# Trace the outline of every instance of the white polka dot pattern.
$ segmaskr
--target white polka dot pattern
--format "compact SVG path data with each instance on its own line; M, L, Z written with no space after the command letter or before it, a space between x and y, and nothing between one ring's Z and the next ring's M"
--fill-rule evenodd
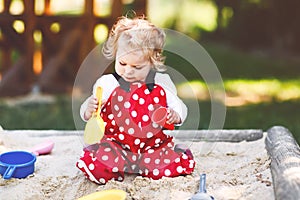
M159 179L164 176L168 177L183 174L190 174L193 170L195 163L190 157L185 154L179 154L174 152L172 138L163 134L159 125L151 121L151 116L154 110L158 106L166 106L166 92L159 86L155 86L151 93L145 85L139 84L139 89L137 84L130 84L130 91L126 91L122 89L116 88L109 100L103 107L101 114L105 122L107 137L104 137L99 145L99 149L94 153L89 152L82 155L81 161L77 165L87 176L91 180L95 182L104 184L109 180L115 180L122 181L124 178L124 172L134 173L138 173L144 176L155 179Z

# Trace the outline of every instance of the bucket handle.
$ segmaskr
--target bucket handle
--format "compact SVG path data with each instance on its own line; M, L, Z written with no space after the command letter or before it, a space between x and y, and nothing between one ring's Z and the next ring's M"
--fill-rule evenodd
M8 167L3 175L3 178L6 179L10 179L12 176L16 168L16 166L12 165Z

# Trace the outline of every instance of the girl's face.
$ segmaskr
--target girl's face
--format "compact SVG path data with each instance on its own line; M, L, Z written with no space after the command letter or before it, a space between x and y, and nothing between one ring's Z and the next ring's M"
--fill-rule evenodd
M122 77L125 81L130 82L137 82L141 81L144 82L151 68L152 68L150 62L146 57L141 50L137 50L127 51L123 48L118 48L116 55L115 69L116 73Z

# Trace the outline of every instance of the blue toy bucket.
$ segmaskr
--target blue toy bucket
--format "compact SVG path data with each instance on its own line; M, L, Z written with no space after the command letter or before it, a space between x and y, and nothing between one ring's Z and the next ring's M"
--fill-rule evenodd
M33 173L34 171L34 164L36 160L36 156L34 154L24 151L9 151L11 152L7 152L0 155L0 174L2 175L4 179L10 179L11 177L16 178L24 178Z

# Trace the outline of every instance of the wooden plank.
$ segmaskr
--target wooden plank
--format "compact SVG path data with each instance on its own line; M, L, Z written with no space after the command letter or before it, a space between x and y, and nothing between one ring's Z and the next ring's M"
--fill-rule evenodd
M52 13L52 11L50 5L50 0L45 0L44 3L45 5L44 14L49 15L53 14Z
M24 40L26 39L24 34L20 34L15 31L12 26L8 25L10 26L4 26L6 27L2 28L1 29L3 36L4 40L6 44L3 44L3 47L6 48L8 44L10 47L16 48L22 52L23 54L26 50L26 47L24 45Z
M65 24L69 24L69 23L73 24L77 24L83 17L82 15L37 15L39 16L35 16L36 24L38 25L51 24L55 22L57 22ZM13 21L17 20L21 20L23 21L26 16L24 14L18 15L9 15L4 13L0 13L0 26L5 26L12 23ZM101 17L93 16L94 19L96 23L107 24L111 24L111 20L112 21L109 17ZM38 26L35 27L38 28Z
M223 130L216 129L214 130L181 130L169 131L165 131L165 133L183 141L189 140L190 141L198 141L217 142L233 142L250 141L254 141L259 139L263 137L263 131L259 129L233 129Z
M12 0L5 0L4 2L3 0L3 5L4 9L3 12L5 13L9 13L9 10Z
M112 7L111 16L110 20L111 18L111 20L108 25L108 28L111 29L111 28L113 25L113 24L117 19L119 17L122 15L123 15L123 9L122 0L113 0Z
M12 64L11 53L12 53L12 49L7 45L5 45L4 48L5 50L1 52L2 54L0 62L1 62L1 72L4 74L9 68ZM0 45L1 47L1 43Z
M27 58L25 58L25 56L20 57L14 65L14 66L9 69L4 75L1 81L0 86L0 97L7 96L11 96L22 95L28 93L30 90L30 85L26 84L26 78L28 77L24 77L26 67L23 66L26 66L28 62Z
M22 66L25 68L25 72L24 76L26 77L25 82L26 80L25 84L28 85L32 84L34 80L33 65L33 58L35 46L33 35L35 29L36 21L34 10L35 5L35 1L23 1L24 7L24 17L25 29L24 33L25 39L23 46L27 49L22 53L24 53L27 60L27 61L26 65Z
M83 34L82 33L83 31L79 29L74 29L69 31L69 33L64 39L61 43L61 47L59 51L56 54L52 56L53 57L46 62L45 61L45 65L44 69L38 78L38 83L43 91L58 93L61 92L66 91L67 85L61 82L61 81L66 81L66 76L64 76L63 80L62 79L61 70L65 67L67 60L72 54L73 49L75 48L81 38Z
M147 0L140 0L138 1L134 1L133 3L134 11L136 12L137 16L146 15L147 17L147 13L144 12L147 12Z
M290 131L284 127L280 126L274 126L267 131L268 133L265 142L268 153L271 159L271 168L273 183L276 199L289 200L293 200L300 199L300 150L298 145Z
M263 134L262 130L256 129L230 129L226 130L184 130L166 131L163 132L167 134L173 136L177 139L193 141L198 141L221 142L239 142L244 140L249 141L253 141L262 138ZM9 130L8 133L12 133L21 131L29 134L32 136L41 136L46 137L54 135L55 136L65 136L74 135L83 136L83 130L73 130L69 131L63 130ZM214 139L213 136L218 136ZM188 137L190 136L196 136L194 137Z
M53 15L53 13L50 6L51 0L44 0L45 9L43 15L36 15L35 10L35 0L22 0L24 7L24 12L21 14L13 15L8 11L12 0L5 0L3 3L4 10L0 14L0 27L5 38L4 40L0 42L0 47L4 49L6 44L9 44L11 51L15 50L21 54L22 59L26 59L26 62L21 61L22 67L18 64L19 68L12 70L5 70L10 73L5 73L2 67L1 73L12 78L13 74L11 72L15 71L19 72L22 68L22 79L16 81L26 86L26 91L28 91L27 86L32 84L37 79L42 80L34 74L32 69L33 65L33 57L35 48L40 48L35 42L33 36L34 31L39 30L42 34L42 58L44 63L60 64L62 61L61 57L56 54L59 51L62 56L61 49L66 49L63 45L65 43L63 38L68 37L70 32L77 30L82 31L83 39L82 39L76 43L79 44L79 50L75 48L72 49L72 53L68 53L74 58L67 69L66 73L70 79L74 79L74 75L83 60L89 52L93 49L96 44L93 37L94 27L98 24L106 24L110 29L117 17L121 16L124 6L121 0L113 0L111 15L103 17L94 15L93 10L94 2L89 0L85 0L85 4L84 13L81 15ZM25 25L25 29L23 33L18 33L13 29L12 25L15 20L23 21ZM54 33L49 29L53 23L59 23L60 27L60 31L58 33ZM12 81L4 82L0 83L0 90L5 91L11 88L9 83ZM142 0L137 6L141 11L145 7L146 9L146 0ZM4 61L6 68L11 68L9 60ZM18 73L13 79L20 78ZM8 93L18 95L13 91ZM8 80L5 76L2 80ZM18 85L15 89L23 86ZM60 67L56 67L53 72L59 68ZM58 58L58 62L54 60Z
M77 26L81 28L83 32L82 34L86 37L82 37L82 38L79 44L79 62L82 62L88 54L95 46L96 44L94 38L94 29L96 24L95 21L95 17L93 12L94 10L94 1L85 1L84 12L84 13L82 16L81 21L79 21ZM75 66L73 67L79 68L79 66Z

